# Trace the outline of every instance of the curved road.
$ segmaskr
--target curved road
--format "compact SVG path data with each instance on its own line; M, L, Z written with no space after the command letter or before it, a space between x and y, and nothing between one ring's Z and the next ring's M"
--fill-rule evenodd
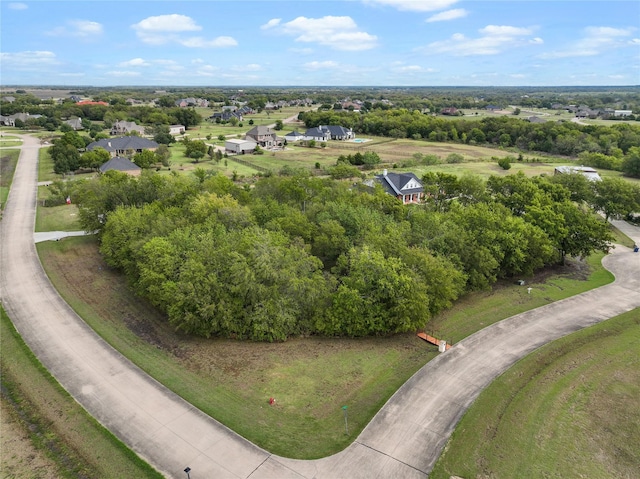
M352 444L345 450L331 457L310 461L293 460L276 456L252 444L204 414L149 377L99 338L61 299L43 272L34 246L38 140L25 136L8 203L0 227L1 263L0 282L3 304L23 338L46 367L86 410L147 461L168 477L184 478L184 467L191 467L191 479L214 478L423 478L427 476L459 419L478 395L494 378L531 351L561 336L640 306L640 255L620 246L605 259L605 265L616 275L616 281L609 285L499 322L465 339L427 364L399 389ZM624 226L630 236L640 243L638 228Z

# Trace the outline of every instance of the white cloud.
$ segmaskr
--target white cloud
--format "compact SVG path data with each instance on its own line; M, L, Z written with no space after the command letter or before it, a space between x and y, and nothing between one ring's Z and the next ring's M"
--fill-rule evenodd
M280 24L281 20L280 18L275 18L270 20L268 20L270 21L260 27L261 29L265 30L276 27L276 26Z
M123 67L143 67L150 66L151 64L143 59L141 58L135 58L133 59L119 63L118 66Z
M0 65L6 69L7 67L18 70L28 70L41 68L42 66L57 65L60 63L54 53L49 51L24 51L13 53L0 52Z
M178 40L178 43L186 47L195 48L204 48L208 47L217 48L229 47L238 45L237 41L234 38L226 36L221 36L214 39L210 40L205 39L201 37L194 37Z
M530 45L531 44L543 44L544 42L544 40L543 39L539 37L536 37L529 40Z
M453 9L438 13L430 17L425 21L428 23L443 21L448 21L456 19L465 17L468 15L468 11L464 9Z
M174 32L195 31L199 31L203 28L196 24L194 20L188 16L176 14L171 14L169 15L151 16L131 26L138 32Z
M233 71L247 72L254 71L261 71L262 69L261 65L253 63L253 64L234 66L232 68Z
M24 10L28 9L28 6L24 3L17 2L13 2L8 4L8 8L12 10Z
M331 69L335 69L339 67L338 63L334 61L313 61L304 64L303 67L308 70L316 70Z
M364 0L365 4L381 5L394 7L401 11L425 12L441 10L445 9L456 3L459 0Z
M137 77L141 75L141 72L137 71L128 71L124 70L126 71L112 71L106 72L107 75L117 77Z
M211 65L204 65L196 69L195 74L198 76L202 76L211 77L217 75L219 69Z
M405 65L401 62L396 62L391 65L391 71L404 74L431 73L438 71L431 68L425 68L421 66L417 65Z
M47 35L54 36L87 38L102 35L103 31L103 26L99 23L93 21L83 20L69 20L66 26L57 27L50 31L46 32Z
M296 37L294 41L305 43L315 43L326 46L336 50L353 51L366 50L376 47L377 37L361 31L353 19L347 16L326 16L321 18L315 18L299 17L287 23L281 23L279 19L270 20L267 24L269 29L274 29L280 33Z
M489 25L479 30L481 36L477 38L469 38L461 33L457 33L447 40L434 42L421 49L424 52L430 54L449 53L458 56L489 55L493 55L498 54L509 48L512 48L523 44L525 38L529 36L533 33L534 29L509 26ZM533 43L539 43L535 38Z
M540 55L540 58L552 59L593 56L599 55L609 50L634 44L634 40L626 41L626 37L630 37L633 33L634 29L630 28L624 29L608 27L587 27L584 31L583 37L566 48L545 53Z
M217 48L235 46L239 43L233 38L228 36L220 36L211 40L200 36L185 37L181 35L185 32L199 31L203 29L190 17L178 14L171 14L169 15L151 16L133 25L132 26L140 40L151 45L162 45L170 43L176 43L189 48Z

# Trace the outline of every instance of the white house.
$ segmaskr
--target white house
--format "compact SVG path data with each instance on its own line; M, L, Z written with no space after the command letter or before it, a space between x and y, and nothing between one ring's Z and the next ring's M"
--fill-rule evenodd
M614 110L614 116L621 116L619 117L629 116L633 114L633 111L631 110Z
M559 166L554 169L554 175L563 174L581 174L591 181L600 181L602 179L598 173L594 168L581 166Z
M305 135L302 134L296 131L292 131L284 136L284 137L287 141L288 142L293 142L305 139Z
M169 133L172 135L180 135L185 133L185 126L181 125L170 125L169 128Z
M253 141L244 139L230 139L225 141L225 150L227 153L242 154L253 152L256 149L257 143Z

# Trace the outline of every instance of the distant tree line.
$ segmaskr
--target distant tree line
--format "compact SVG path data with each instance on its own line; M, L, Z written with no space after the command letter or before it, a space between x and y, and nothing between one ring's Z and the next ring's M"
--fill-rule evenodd
M75 196L84 229L100 231L100 250L109 265L123 271L135 291L163 311L174 328L192 334L279 342L295 335L364 336L416 331L467 291L488 288L500 278L520 277L564 260L565 256L586 256L595 251L608 251L610 238L607 224L587 205L616 217L637 204L614 210L594 198L611 190L594 191L578 179L528 178L521 174L484 180L474 176L426 175L424 179L430 200L424 205L405 206L380 188L354 187L351 183L299 175L263 178L252 188L241 188L222 175L166 176L151 174L136 178L110 171L98 179L79 183Z

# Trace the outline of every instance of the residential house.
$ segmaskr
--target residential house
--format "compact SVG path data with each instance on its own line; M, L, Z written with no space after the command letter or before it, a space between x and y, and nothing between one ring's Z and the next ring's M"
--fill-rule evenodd
M230 139L225 141L225 150L227 153L238 154L244 154L254 152L258 143L249 139Z
M337 125L321 125L317 127L308 129L305 133L305 139L308 140L324 141L333 140L347 140L355 138L355 133L350 129Z
M594 168L581 166L578 167L574 166L559 166L554 169L554 175L565 174L581 174L591 181L601 181L602 179L598 173Z
M15 121L12 117L3 115L0 115L0 125L14 127L15 125Z
M4 126L10 126L14 127L17 119L25 124L28 120L41 118L43 116L38 114L34 115L30 115L29 113L16 113L16 114L5 116L0 115L0 124Z
M527 121L528 121L531 123L544 123L549 120L536 116L531 116L527 117Z
M75 130L83 130L84 128L82 124L82 120L79 118L70 118L72 119L65 120L64 123L68 125Z
M284 136L287 142L293 142L303 140L306 136L296 131L292 131Z
M424 198L424 190L423 186L417 177L412 173L390 173L385 169L381 175L375 175L375 181L381 184L385 191L389 194L401 200L403 204L420 203Z
M185 126L181 125L170 125L169 128L169 133L172 135L180 135L184 134L186 129Z
M454 107L445 107L440 110L440 113L443 115L453 116L458 115L458 109Z
M320 127L313 128L307 129L304 136L304 140L311 141L309 140L320 141L328 141L330 138L330 132Z
M633 114L633 111L631 110L614 110L613 115L617 117L620 117L629 116Z
M113 170L118 171L134 176L139 176L142 170L139 166L134 163L127 158L117 156L112 158L99 167L100 173L104 173L107 171L111 171Z
M252 108L246 105L243 106L237 110L237 114L238 113L242 115L254 114L255 112Z
M122 137L118 137L98 140L88 145L86 149L90 151L97 147L101 147L108 151L113 157L120 156L129 158L145 150L155 151L158 146L157 142L137 136L124 136Z
M237 111L224 110L226 111L213 113L209 118L210 120L215 121L219 120L222 121L227 122L233 118L237 118L239 122L243 120L242 114Z
M245 139L255 141L261 148L272 148L282 146L283 139L277 136L274 130L266 126L258 125L260 126L256 126L246 133Z
M17 99L13 96L3 96L1 100L10 103L12 103Z
M138 125L134 122L131 122L122 120L115 123L113 125L110 132L111 135L124 135L131 134L135 132L140 135L144 135L145 131L144 127Z
M109 103L102 101L80 100L82 101L78 101L75 103L79 106L88 105L94 105L109 106Z

